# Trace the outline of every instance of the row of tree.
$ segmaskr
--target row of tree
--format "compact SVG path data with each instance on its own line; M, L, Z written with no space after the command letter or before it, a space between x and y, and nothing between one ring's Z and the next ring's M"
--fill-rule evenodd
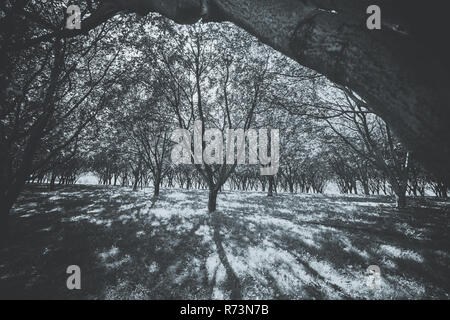
M127 64L128 74L120 79L125 90L118 105L110 105L98 120L98 128L93 139L84 145L90 145L90 151L84 154L85 170L94 172L99 178L100 183L138 187L152 185L157 199L161 187L202 188L210 190L209 211L215 211L217 193L223 188L235 190L267 190L270 196L277 191L322 193L329 182L334 182L342 193L395 195L398 207L406 206L406 195L425 196L426 190L433 190L438 197L447 197L447 187L444 182L428 174L398 140L384 121L370 112L365 102L348 88L335 86L322 77L291 62L230 26L198 25L188 28L164 24L145 25L146 32L137 43L129 43L128 51L133 53ZM177 128L193 130L195 120L201 120L204 128L215 128L225 133L227 129L279 128L282 134L280 170L275 177L260 176L258 166L244 165L216 165L174 166L170 157L173 144L171 133ZM162 32L170 33L170 39L159 36ZM157 47L155 51L140 50L150 46ZM60 176L65 179L64 169Z

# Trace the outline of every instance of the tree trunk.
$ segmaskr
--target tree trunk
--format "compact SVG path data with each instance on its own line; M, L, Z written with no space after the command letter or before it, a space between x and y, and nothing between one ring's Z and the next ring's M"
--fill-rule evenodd
M137 188L139 180L138 178L135 178L133 186L133 191L137 191Z
M212 190L211 188L209 192L208 205L208 212L211 213L215 212L216 211L217 203L217 198L218 192L214 187Z
M406 207L406 197L405 193L401 193L397 194L396 192L395 196L396 202L396 206L398 209L402 209Z
M269 180L268 195L266 196L270 197L273 197L273 193L274 185L273 176L269 176Z
M363 181L365 182L361 182L363 186L364 194L366 195L370 195L370 192L369 185L367 181Z
M52 173L50 182L50 186L49 187L50 191L54 191L55 189L55 185L56 175Z
M155 179L154 182L154 189L153 196L155 199L159 197L160 191L160 183L161 183L160 179Z

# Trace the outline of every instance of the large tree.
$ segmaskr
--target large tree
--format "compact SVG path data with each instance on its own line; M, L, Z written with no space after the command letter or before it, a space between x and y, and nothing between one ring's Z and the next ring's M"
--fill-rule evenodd
M50 39L56 35L72 36L86 32L122 10L140 13L157 12L179 23L194 23L202 19L206 21L231 21L257 37L265 43L302 64L323 74L334 82L349 87L366 100L372 111L384 119L421 162L431 171L449 181L450 131L448 124L450 95L448 89L450 82L448 56L450 52L446 45L446 17L445 2L426 4L422 1L404 0L381 0L375 1L382 8L382 30L369 30L366 26L367 8L375 2L366 0L304 0L105 0L86 20L79 31L52 31L21 45L28 45Z
M76 39L57 38L50 42L14 51L15 45L39 32L39 26L52 24L54 18L52 3L16 1L13 6L7 7L2 1L2 17L0 21L0 58L2 62L0 66L0 248L5 240L8 229L9 212L29 178L42 173L52 164L56 164L76 150L80 135L84 130L102 111L106 105L114 103L117 93L116 85L120 72L115 68L118 52L111 50L112 44L111 29L118 25L113 22L106 24L86 41L80 38ZM33 16L26 19L20 16L26 3L32 3L27 7Z

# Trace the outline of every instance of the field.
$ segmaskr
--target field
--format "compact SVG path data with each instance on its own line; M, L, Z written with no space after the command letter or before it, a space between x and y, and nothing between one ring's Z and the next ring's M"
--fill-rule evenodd
M271 198L260 192L223 192L218 195L218 213L212 218L207 213L207 190L164 190L156 204L151 201L151 188L133 192L129 188L75 185L59 188L51 193L46 186L28 187L14 208L11 228L13 232L10 246L0 252L0 298L99 299L230 299L449 299L450 285L448 274L450 262L450 203L431 199L411 200L409 208L401 211L394 209L392 199L387 197L333 196L283 193ZM70 291L66 286L66 267L77 264L81 269L82 289ZM369 265L378 265L381 271L381 285L375 289L368 286L366 270Z

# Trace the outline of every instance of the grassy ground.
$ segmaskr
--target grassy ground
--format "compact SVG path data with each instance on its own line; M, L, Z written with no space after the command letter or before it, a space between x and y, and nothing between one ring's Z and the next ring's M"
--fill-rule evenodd
M151 208L151 190L133 192L128 188L88 186L69 186L50 193L45 187L32 187L25 192L14 209L12 221L13 238L10 247L0 252L0 298L125 299L191 299L230 298L230 291L227 273L218 255L206 209L207 191L164 190L159 201ZM227 258L239 281L239 289L243 299L349 299L394 299L449 298L450 290L449 266L450 262L450 203L427 200L416 201L405 211L394 210L389 198L377 197L302 195L281 194L269 200L264 193L223 192L218 197L220 232ZM66 287L66 268L70 265L81 266L82 290L69 291ZM365 270L370 265L378 265L381 270L381 286L377 289L368 288Z

